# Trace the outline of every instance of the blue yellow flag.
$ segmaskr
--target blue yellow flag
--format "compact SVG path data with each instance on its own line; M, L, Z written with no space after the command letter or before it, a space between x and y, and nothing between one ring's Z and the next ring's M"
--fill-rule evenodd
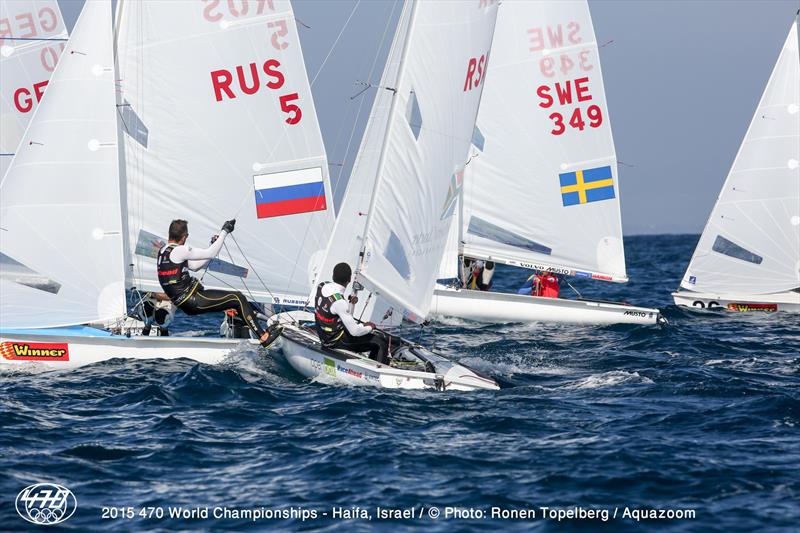
M580 170L559 174L563 206L567 206L583 204L615 198L612 171L610 166Z

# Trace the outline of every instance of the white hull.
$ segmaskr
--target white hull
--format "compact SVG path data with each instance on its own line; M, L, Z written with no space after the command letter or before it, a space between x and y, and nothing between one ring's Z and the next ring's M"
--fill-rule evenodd
M285 325L281 345L285 356L290 365L298 372L308 378L353 385L370 386L394 389L419 389L468 391L485 389L498 390L499 386L494 380L480 375L468 368L431 353L431 359L435 360L437 372L410 370L380 364L362 355L342 350L331 350L322 347L316 334L295 325Z
M143 337L73 335L44 334L40 333L14 333L0 332L0 367L43 365L50 368L69 369L116 358L143 359L175 359L184 358L207 364L215 364L221 362L226 356L246 344L258 346L256 340L186 337ZM26 345L28 352L25 356Z
M682 291L671 293L676 305L700 309L723 309L736 312L775 312L779 311L790 312L800 312L800 293L792 292L764 295L749 295L717 294Z
M660 310L609 302L537 297L523 295L466 290L437 286L432 299L431 316L454 317L489 323L516 322L553 322L583 324L656 324L660 318Z

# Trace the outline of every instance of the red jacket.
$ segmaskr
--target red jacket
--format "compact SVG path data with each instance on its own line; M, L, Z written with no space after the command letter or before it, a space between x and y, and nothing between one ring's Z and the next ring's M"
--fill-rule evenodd
M558 279L554 274L540 274L535 276L532 295L553 298L557 298L559 295L560 287Z

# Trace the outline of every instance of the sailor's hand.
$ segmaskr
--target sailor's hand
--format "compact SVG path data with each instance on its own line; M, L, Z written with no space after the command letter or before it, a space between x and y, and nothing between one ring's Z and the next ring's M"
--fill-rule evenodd
M376 330L378 329L376 325L372 322L366 322L364 325L371 328L372 330Z
M231 219L231 220L226 221L222 227L222 230L227 232L228 233L232 233L234 230L236 220L235 219Z
M348 299L349 303L352 304L356 304L358 301L358 297L354 295L351 295Z
M219 235L216 234L212 236L210 242L212 244L218 239Z

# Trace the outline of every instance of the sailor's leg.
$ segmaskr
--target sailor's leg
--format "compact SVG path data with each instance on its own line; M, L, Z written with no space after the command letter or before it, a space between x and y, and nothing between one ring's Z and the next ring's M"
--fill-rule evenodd
M370 358L382 364L388 364L389 362L387 342L385 336L377 332L371 334L370 342L372 346L370 353Z
M349 350L357 353L369 352L369 357L378 362L384 364L388 364L388 359L387 355L388 351L386 341L383 336L377 333L369 333L363 336L355 337L345 330L341 339L336 343L335 347Z
M481 273L480 288L481 290L486 291L490 290L492 282L492 278L494 274L495 267L495 263L492 261L486 261L485 266Z
M264 335L265 331L258 322L254 311L252 307L243 295L237 291L228 291L213 289L202 289L197 291L193 297L195 307L198 313L204 313L234 309L245 322L252 331L260 338Z

